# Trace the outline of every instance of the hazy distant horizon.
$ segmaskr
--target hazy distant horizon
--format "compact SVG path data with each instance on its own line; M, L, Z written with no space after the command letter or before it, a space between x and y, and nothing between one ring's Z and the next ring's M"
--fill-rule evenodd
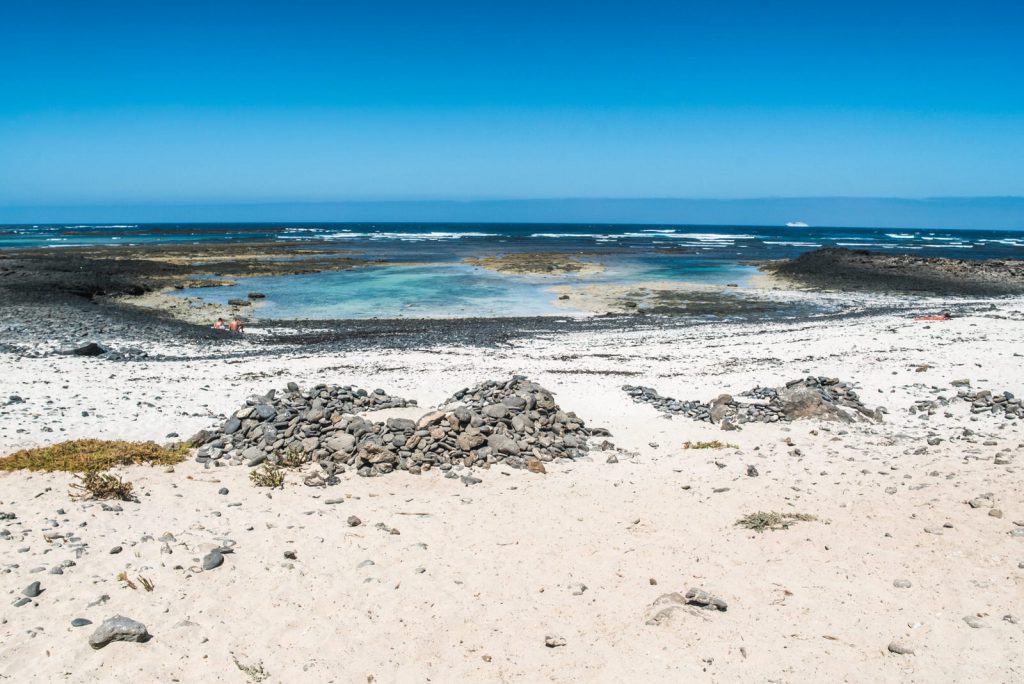
M741 226L771 226L800 221L814 227L924 229L1024 230L1024 197L942 197L919 199L871 197L795 197L736 199L636 198L606 198L346 201L329 202L161 203L0 206L0 224L93 223L217 223L250 222L464 223L663 224Z

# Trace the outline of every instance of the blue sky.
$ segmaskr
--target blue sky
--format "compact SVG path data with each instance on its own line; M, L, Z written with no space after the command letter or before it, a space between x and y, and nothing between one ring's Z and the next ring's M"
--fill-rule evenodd
M902 197L1024 195L1024 4L1011 2L619 2L223 2L32 2L0 0L0 207L101 204L428 199L846 196Z

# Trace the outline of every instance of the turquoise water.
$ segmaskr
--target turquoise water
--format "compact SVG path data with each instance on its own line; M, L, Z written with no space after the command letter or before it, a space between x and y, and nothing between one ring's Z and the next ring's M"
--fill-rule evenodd
M679 272L665 265L651 267L635 263L615 263L602 273L592 275L538 276L508 275L469 265L443 264L373 267L331 272L285 276L244 278L227 287L187 289L173 293L179 296L200 297L206 301L224 304L230 299L246 297L250 291L266 294L254 314L263 319L334 319L492 317L571 315L578 312L556 304L557 296L548 289L557 285L626 284L679 278ZM757 269L733 265L703 265L686 273L686 281L712 284L743 283Z
M181 295L202 297L208 301L224 303L233 298L244 298L248 292L256 291L265 294L257 314L260 318L281 319L323 319L491 317L556 315L567 313L553 305L554 296L545 290L555 283L550 279L503 275L480 268L457 264L373 267L341 271L278 277L263 277L243 279L235 286L180 291Z

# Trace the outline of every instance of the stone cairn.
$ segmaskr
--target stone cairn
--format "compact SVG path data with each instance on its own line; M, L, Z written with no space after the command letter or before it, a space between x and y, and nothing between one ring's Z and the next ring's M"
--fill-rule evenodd
M924 399L915 401L909 412L925 418L954 401L965 401L971 403L970 412L975 415L984 414L991 414L1002 417L1008 420L1015 420L1024 418L1024 403L1012 393L1007 391L1000 393L987 390L971 390L969 380L954 380L951 384L956 388L957 392L956 396L952 398L941 395L933 399ZM936 386L935 391L939 391Z
M988 390L980 390L972 391L965 380L952 383L957 387L957 398L971 403L971 414L991 413L996 415L1001 414L1007 419L1015 420L1024 417L1024 403L1012 393L1007 391L999 393Z
M726 393L707 403L698 400L684 401L662 396L651 387L625 385L621 388L638 403L648 403L665 414L683 415L694 420L732 425L754 422L786 422L805 417L815 417L847 421L852 420L852 414L839 407L849 409L869 419L880 420L884 409L872 410L863 405L851 384L835 378L808 376L810 377L788 381L782 388L756 387L740 394L758 401L750 402L739 401Z
M356 388L318 385L307 393L291 382L286 392L250 398L221 428L193 438L192 443L201 443L196 459L203 462L257 465L264 463L294 465L310 462L319 463L328 479L350 467L363 476L378 476L402 469L414 475L435 467L443 471L503 463L516 468L526 467L531 459L549 461L559 458L573 459L586 455L588 436L610 434L604 429L589 430L575 414L562 411L547 390L519 375L507 381L490 381L461 390L435 410L416 420L395 417L376 423L354 413L416 404L388 396L381 389L371 393Z
M381 388L371 392L349 386L317 385L304 393L296 383L290 382L284 392L271 391L265 395L248 397L244 406L229 417L220 428L202 431L189 440L190 445L199 446L195 460L221 465L225 462L255 466L266 461L277 463L300 454L310 456L302 460L319 460L330 454L327 441L341 432L349 435L366 433L369 424L362 426L354 413L415 405L415 401L389 396Z

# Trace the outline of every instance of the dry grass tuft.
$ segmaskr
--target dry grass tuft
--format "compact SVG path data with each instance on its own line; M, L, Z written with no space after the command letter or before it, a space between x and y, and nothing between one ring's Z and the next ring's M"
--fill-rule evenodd
M258 468L250 471L250 479L255 486L275 488L283 487L284 481L284 474L281 469L268 464L264 464Z
M71 495L72 499L105 500L113 499L125 501L135 501L133 484L109 473L104 473L96 471L91 471L81 475L76 476L77 481L70 484L74 491Z
M279 455L279 466L286 468L299 468L307 461L307 457L301 448L293 447Z
M137 442L82 439L63 442L46 447L22 450L0 459L0 471L26 470L45 471L84 472L106 470L113 467L139 464L160 465L172 465L183 461L189 450L183 446L169 448L163 447L153 442Z
M784 513L759 511L745 516L736 522L735 524L758 532L762 532L769 529L774 530L787 529L798 521L812 521L817 520L817 516L800 513Z
M711 440L713 441L684 442L682 446L685 449L713 449L734 448L738 448L737 445L729 443L724 443L718 440Z
M257 662L249 665L245 665L239 661L237 657L233 655L232 657L238 669L245 673L253 682L262 682L269 678L270 674L265 668L262 661Z

